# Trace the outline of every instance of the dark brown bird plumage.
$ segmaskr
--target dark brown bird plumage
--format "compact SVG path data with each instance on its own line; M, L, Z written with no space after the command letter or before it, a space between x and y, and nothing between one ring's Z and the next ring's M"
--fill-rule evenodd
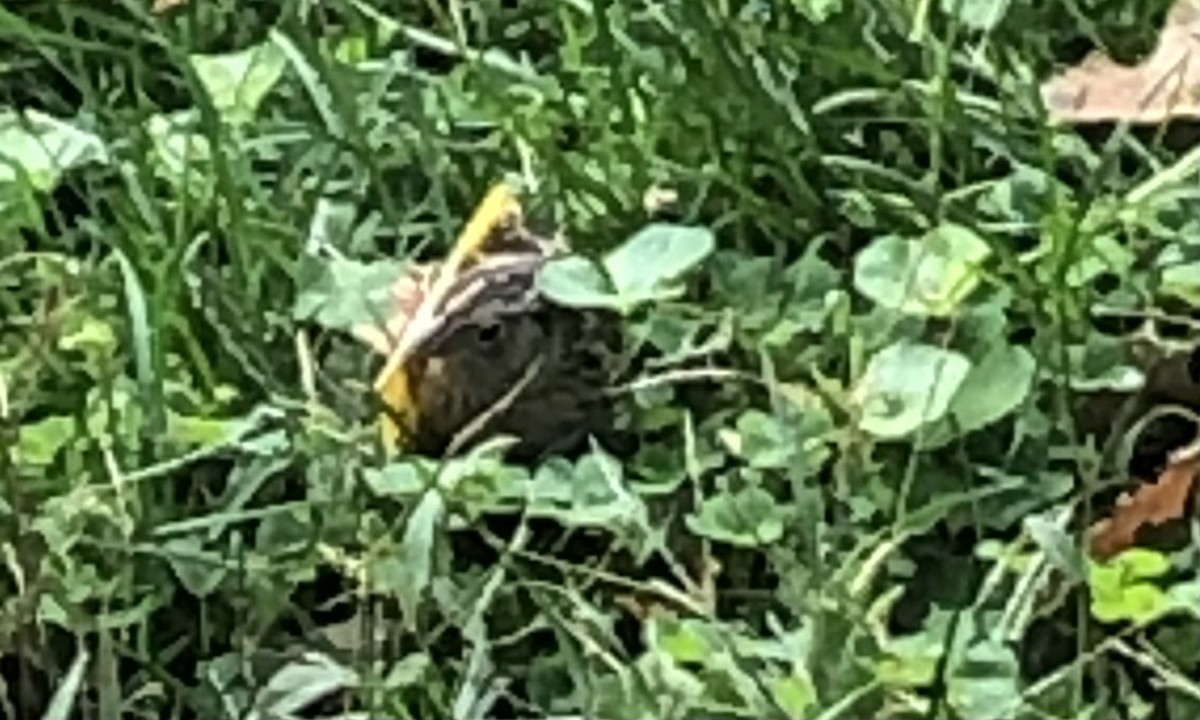
M538 293L535 279L540 268L555 252L554 243L525 229L518 212L493 223L480 247L455 271L449 286L420 302L433 304L424 308L437 322L414 345L401 366L415 413L406 448L430 456L453 455L483 440L502 434L516 438L508 456L518 461L574 450L590 434L602 436L613 420L606 391L614 375L621 346L621 327L616 313L559 306Z
M532 292L537 262L477 278L485 284L471 303L455 312L444 329L424 343L409 361L408 369L413 398L420 412L413 449L426 454L452 453L479 440L500 434L516 436L518 442L509 453L516 458L531 459L548 453L565 452L578 445L590 433L601 433L611 420L606 392L615 365L620 339L618 321L609 314L559 307Z

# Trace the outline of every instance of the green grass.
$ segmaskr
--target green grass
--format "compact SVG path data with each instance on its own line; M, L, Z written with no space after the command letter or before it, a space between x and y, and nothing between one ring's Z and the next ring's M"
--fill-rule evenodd
M1149 401L1195 403L1195 385L1136 395L1135 335L1175 362L1196 347L1200 246L1195 128L1049 127L1037 92L1040 81L1097 46L1130 60L1152 47L1168 3L1085 0L660 2L255 3L193 0L158 16L143 2L30 2L0 7L0 718L434 717L1191 719L1200 713L1195 513L1110 569L1085 559L1083 533L1132 478L1162 458L1133 432ZM601 449L531 469L504 465L492 446L444 463L379 452L368 388L378 365L344 331L372 311L371 296L411 259L441 254L490 184L519 177L534 216L565 228L579 254L601 258L651 222L642 198L654 186L677 192L671 221L712 230L716 249L685 274L686 291L622 304L638 373L618 400L623 427L642 441L634 454Z

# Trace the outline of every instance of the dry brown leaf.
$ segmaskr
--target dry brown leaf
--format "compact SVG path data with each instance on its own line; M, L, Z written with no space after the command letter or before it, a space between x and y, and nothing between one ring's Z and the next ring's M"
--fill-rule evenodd
M1125 493L1119 497L1110 518L1098 522L1092 527L1090 535L1090 550L1093 557L1102 560L1109 558L1134 545L1137 532L1145 525L1158 525L1184 516L1189 494L1200 473L1200 439L1173 454L1166 468L1155 482L1142 485L1132 495Z
M1078 123L1112 121L1125 121L1133 123L1158 123L1171 118L1200 117L1200 0L1177 0L1167 16L1155 50L1139 64L1132 66L1118 64L1102 52L1093 52L1078 65L1050 78L1041 87L1042 100L1052 120Z

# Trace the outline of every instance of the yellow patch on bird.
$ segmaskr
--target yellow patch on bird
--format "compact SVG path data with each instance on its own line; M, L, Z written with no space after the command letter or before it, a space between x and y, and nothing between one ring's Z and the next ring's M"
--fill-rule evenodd
M381 439L385 448L399 448L407 446L415 429L417 418L417 409L412 397L407 373L402 368L388 377L380 392L383 401L389 410L380 414Z
M475 209L450 252L437 271L433 286L424 296L413 320L424 321L450 287L461 266L485 253L488 241L504 223L519 217L522 211L519 201L511 187L502 182L494 185ZM399 343L391 352L376 382L376 388L388 409L380 415L381 438L386 448L398 448L406 446L412 437L419 419L419 411L412 393L406 364L407 356L413 349Z
M476 208L446 260L442 273L451 280L463 263L486 251L486 243L495 233L497 229L511 218L520 216L521 208L517 197L508 185L502 182L494 185Z

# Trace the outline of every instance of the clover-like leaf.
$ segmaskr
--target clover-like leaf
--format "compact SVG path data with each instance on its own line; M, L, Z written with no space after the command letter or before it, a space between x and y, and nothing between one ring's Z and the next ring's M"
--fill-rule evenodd
M774 543L783 536L785 509L762 487L750 486L737 491L723 493L704 499L697 513L686 516L686 524L692 532L716 541L747 547L757 547Z
M373 325L383 321L393 301L391 288L403 273L404 264L394 261L380 261L365 263L343 258L334 258L326 262L306 255L300 265L298 283L300 287L293 306L293 316L300 320L310 320L330 329L347 330L359 325Z
M215 107L225 121L234 125L246 123L253 120L261 102L282 76L287 64L287 59L282 49L274 41L269 40L235 52L216 55L193 54L189 59L196 74Z
M855 261L854 283L859 292L881 306L914 315L943 317L951 315L979 283L979 266L992 253L987 244L971 230L961 225L946 223L931 230L921 239L906 239L894 236L886 236L876 240L859 253Z
M607 279L597 265L586 257L573 255L548 261L540 270L535 281L538 291L554 302L567 307L621 309L621 298L613 292Z
M959 353L929 345L900 341L881 350L872 357L856 390L856 395L861 411L858 427L881 438L899 438L943 417L971 368L970 360Z
M405 461L400 461L391 463L380 468L368 468L363 475L364 482L373 493L379 496L396 496L400 497L413 496L421 492L428 486L429 482L424 471L417 463Z
M35 110L27 110L21 113L4 108L0 113L0 183L9 183L25 177L36 190L45 191L52 189L64 171L89 163L108 163L109 157L105 143L97 136L65 121Z
M616 291L627 304L673 295L678 291L671 286L682 274L705 259L715 248L715 237L708 228L656 223L651 223L603 257L603 264Z
M52 415L35 422L21 425L18 432L18 448L21 460L32 465L50 465L59 451L73 440L75 425L75 420L68 416Z
M1021 347L998 345L971 368L951 402L949 410L959 430L969 432L986 426L1000 419L1021 405L1029 394L1036 369L1036 360L1028 351Z
M1093 617L1102 622L1130 621L1140 623L1150 622L1172 608L1172 603L1168 595L1157 587L1148 583L1135 583L1121 586L1112 592L1100 593L1094 591L1089 609Z
M1142 623L1152 620L1171 609L1173 605L1171 598L1160 588L1148 581L1163 575L1170 570L1170 562L1163 553L1143 548L1129 548L1103 564L1094 562L1088 564L1087 582L1091 593L1090 612L1100 622L1116 622L1125 620Z

